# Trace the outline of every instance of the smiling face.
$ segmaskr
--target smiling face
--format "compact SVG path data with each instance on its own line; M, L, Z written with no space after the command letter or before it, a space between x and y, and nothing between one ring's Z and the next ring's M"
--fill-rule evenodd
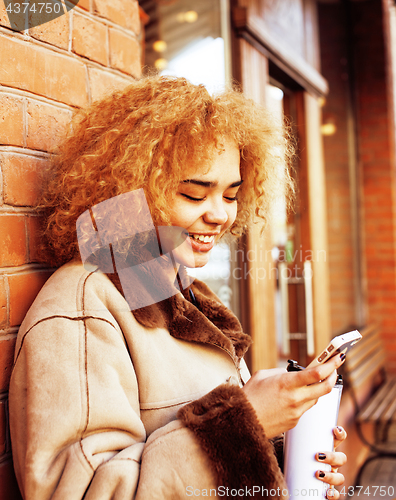
M210 253L214 245L234 222L237 214L237 202L236 198L239 187L242 182L240 174L240 155L239 150L234 143L225 140L214 149L212 158L209 163L210 169L187 171L185 177L179 185L178 189L171 202L171 225L181 227L187 230L189 235L185 243L173 252L177 262L189 267L202 267L208 262ZM187 252L185 245L190 245Z

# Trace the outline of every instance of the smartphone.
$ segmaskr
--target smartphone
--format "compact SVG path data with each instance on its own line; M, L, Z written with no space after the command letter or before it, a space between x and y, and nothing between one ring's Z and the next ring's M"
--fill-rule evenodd
M310 368L321 364L326 362L333 357L341 353L345 353L355 344L362 338L361 334L356 330L343 334L332 339L332 340L324 350L309 364L307 368Z

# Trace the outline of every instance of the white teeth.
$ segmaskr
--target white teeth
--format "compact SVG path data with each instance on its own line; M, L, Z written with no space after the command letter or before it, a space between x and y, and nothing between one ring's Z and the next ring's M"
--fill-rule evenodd
M207 235L203 235L191 233L190 236L199 241L206 243L212 242L214 239L214 235L209 236Z

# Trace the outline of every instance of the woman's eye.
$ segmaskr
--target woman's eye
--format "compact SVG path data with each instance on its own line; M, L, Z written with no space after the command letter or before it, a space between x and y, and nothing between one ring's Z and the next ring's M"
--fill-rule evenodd
M180 194L187 199L191 201L200 202L205 200L206 198L207 197L198 198L200 197L195 197L188 195L184 193L178 193ZM224 199L231 202L237 201L237 195L234 197L228 197L224 196Z
M181 195L189 200L194 201L202 201L206 198L198 198L192 197L186 194L182 193L180 193Z

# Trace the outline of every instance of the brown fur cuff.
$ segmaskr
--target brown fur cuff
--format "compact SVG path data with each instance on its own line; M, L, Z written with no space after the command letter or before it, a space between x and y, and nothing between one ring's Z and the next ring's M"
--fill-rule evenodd
M282 472L284 471L284 435L282 434L272 439L271 440L272 443L274 448L276 459L277 457L278 464Z
M189 429L194 432L202 447L209 456L217 473L218 485L238 489L247 487L260 486L268 490L268 496L275 498L282 498L282 489L286 489L283 477L278 465L273 446L266 436L253 408L240 387L227 384L218 387L203 397L179 409L178 416ZM261 490L257 497L265 498Z

